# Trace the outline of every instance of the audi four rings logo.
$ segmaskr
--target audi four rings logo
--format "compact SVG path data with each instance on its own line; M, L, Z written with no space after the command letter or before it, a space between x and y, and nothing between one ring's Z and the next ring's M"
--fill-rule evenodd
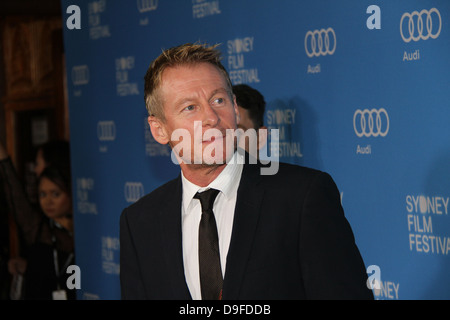
M137 6L140 13L156 10L158 6L158 0L137 0Z
M379 136L384 137L388 134L389 130L389 117L387 111L383 108L378 109L372 109L356 110L354 114L353 121L354 131L358 137L377 137Z
M144 194L144 190L143 186L141 182L126 182L124 188L124 195L127 202L131 203L135 202L141 198Z
M429 9L431 10L414 11L411 13L404 13L401 18L400 23L400 33L402 38L404 42L417 41L430 39L428 38L436 39L440 34L442 26L442 21L440 13L436 8ZM425 18L425 24L424 21L424 16Z
M97 134L99 141L114 141L116 137L116 129L115 122L113 121L99 121L97 124Z
M335 53L336 47L336 35L333 29L331 28L311 31L308 31L305 36L305 50L308 57L313 57L324 56L328 54L331 55Z
M78 66L74 66L71 73L72 81L74 85L83 85L89 83L89 69L87 65L80 65Z

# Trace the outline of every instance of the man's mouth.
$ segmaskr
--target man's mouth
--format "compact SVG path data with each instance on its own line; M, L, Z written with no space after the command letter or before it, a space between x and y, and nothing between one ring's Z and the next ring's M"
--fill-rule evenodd
M204 143L211 143L217 141L215 140L219 140L219 141L224 139L225 138L221 135L219 136L213 136L208 139L201 141Z
M225 133L220 133L222 134L214 134L210 136L206 135L207 136L203 135L202 143L210 143L218 141L221 141L225 139Z

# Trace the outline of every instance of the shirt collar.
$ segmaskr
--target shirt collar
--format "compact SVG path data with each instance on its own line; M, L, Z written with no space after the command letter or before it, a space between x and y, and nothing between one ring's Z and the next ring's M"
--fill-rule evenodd
M202 192L207 190L211 188L219 190L228 199L232 198L237 191L242 172L244 160L243 155L237 152L235 152L233 156L228 163L224 169L215 180L212 181L209 185L205 187L201 187L196 185L185 178L181 171L183 192L182 203L185 213L187 213L187 210L194 196L198 192Z

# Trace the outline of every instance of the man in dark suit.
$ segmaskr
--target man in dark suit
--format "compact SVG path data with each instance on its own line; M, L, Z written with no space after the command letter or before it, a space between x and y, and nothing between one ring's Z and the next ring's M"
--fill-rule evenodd
M170 145L180 165L181 175L155 190L124 210L120 220L121 262L121 287L122 299L372 299L373 295L366 285L367 275L350 226L344 216L337 187L328 174L312 169L280 163L271 171L250 159L248 154L237 148L236 137L233 133L239 122L239 113L228 74L220 62L220 53L215 48L197 44L186 44L167 50L150 65L145 78L145 96L151 132L157 142Z

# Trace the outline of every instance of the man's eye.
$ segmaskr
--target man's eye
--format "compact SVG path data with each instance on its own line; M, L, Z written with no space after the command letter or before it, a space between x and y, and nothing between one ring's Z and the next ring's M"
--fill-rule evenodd
M195 108L195 106L193 105L191 105L187 107L183 110L189 111L193 111Z
M216 104L220 104L224 103L225 100L222 98L216 98L215 100L214 98L214 102L213 100L214 104L218 105Z

